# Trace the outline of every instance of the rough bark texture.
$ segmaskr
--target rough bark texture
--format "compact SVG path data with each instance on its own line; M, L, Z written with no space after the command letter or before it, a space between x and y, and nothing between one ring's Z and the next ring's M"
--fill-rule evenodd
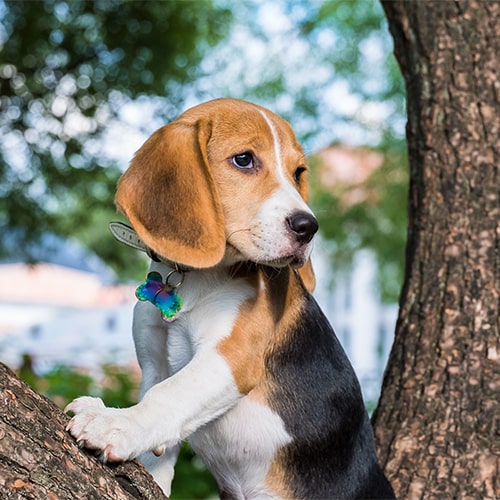
M500 105L500 1L432 1L382 2L395 43L395 52L406 83L408 110L407 134L410 162L409 228L406 273L394 343L384 381L381 400L373 418L381 460L399 498L500 498L498 419L500 415L498 359L499 350L500 238Z
M5 499L109 499L143 499L158 500L165 497L160 489L142 466L135 462L117 465L104 465L86 451L80 450L65 429L68 419L51 401L36 393L4 365L0 363L0 498Z

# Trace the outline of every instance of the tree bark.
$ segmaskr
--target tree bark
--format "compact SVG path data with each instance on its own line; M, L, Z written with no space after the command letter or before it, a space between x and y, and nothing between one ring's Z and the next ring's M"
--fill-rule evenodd
M409 221L405 281L401 296L395 340L384 379L381 399L373 420L381 460L399 498L500 498L500 441L498 436L499 398L498 356L499 352L500 241L500 78L500 3L488 1L382 1L394 40L395 52L406 83L408 120L407 131L410 165Z
M0 363L0 498L5 499L97 499L145 499L156 500L165 498L161 490L142 466L136 462L114 465L103 464L91 454L80 449L65 429L68 418L51 401L36 393L4 365Z

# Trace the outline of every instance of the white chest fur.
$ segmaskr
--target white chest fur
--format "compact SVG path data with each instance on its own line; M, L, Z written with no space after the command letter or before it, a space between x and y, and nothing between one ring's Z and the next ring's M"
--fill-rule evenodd
M192 435L189 440L193 447L210 469L225 492L233 498L241 499L262 498L277 498L275 494L270 492L266 483L270 465L277 450L291 441L290 435L286 432L282 419L268 407L256 401L250 396L246 396L234 407L218 419L210 423Z
M185 280L178 292L184 303L177 320L167 325L161 320L159 313L150 304L140 303L135 316L134 335L138 357L143 371L142 395L146 393L149 400L155 392L160 397L159 388L168 384L172 386L168 394L175 401L165 401L165 418L169 417L169 405L182 406L186 419L180 437L188 437L193 446L209 467L221 486L237 498L263 498L267 496L265 483L271 461L277 449L291 440L281 419L266 406L238 392L226 360L217 351L217 345L222 339L231 334L241 304L257 292L246 280L231 278L225 271L186 272ZM161 264L154 264L152 269L163 275L167 272ZM196 412L197 419L187 419L187 413ZM161 390L161 397L166 396L168 392ZM169 376L162 384L157 383Z

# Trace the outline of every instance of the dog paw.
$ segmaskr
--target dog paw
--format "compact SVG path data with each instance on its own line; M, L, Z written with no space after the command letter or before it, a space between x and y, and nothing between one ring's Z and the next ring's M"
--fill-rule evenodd
M83 396L74 400L65 407L64 412L67 413L71 411L75 414L79 413L87 409L94 408L98 409L106 408L101 398L87 396Z
M123 409L107 408L100 398L86 397L81 397L68 404L64 411L67 412L71 411L74 415L65 429L76 439L78 446L100 451L100 458L104 461L116 462L132 459L145 450L142 445L141 440L142 432L135 420L132 408Z

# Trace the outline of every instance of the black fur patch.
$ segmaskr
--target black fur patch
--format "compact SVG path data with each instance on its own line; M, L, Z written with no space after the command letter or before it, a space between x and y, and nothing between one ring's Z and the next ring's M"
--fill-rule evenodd
M333 330L315 300L304 290L302 309L299 322L284 342L273 347L267 354L265 362L271 386L269 401L271 408L281 416L293 441L279 452L278 458L287 474L285 480L294 498L320 499L349 498L394 498L393 491L377 462L372 430L363 402L359 383L348 359Z

